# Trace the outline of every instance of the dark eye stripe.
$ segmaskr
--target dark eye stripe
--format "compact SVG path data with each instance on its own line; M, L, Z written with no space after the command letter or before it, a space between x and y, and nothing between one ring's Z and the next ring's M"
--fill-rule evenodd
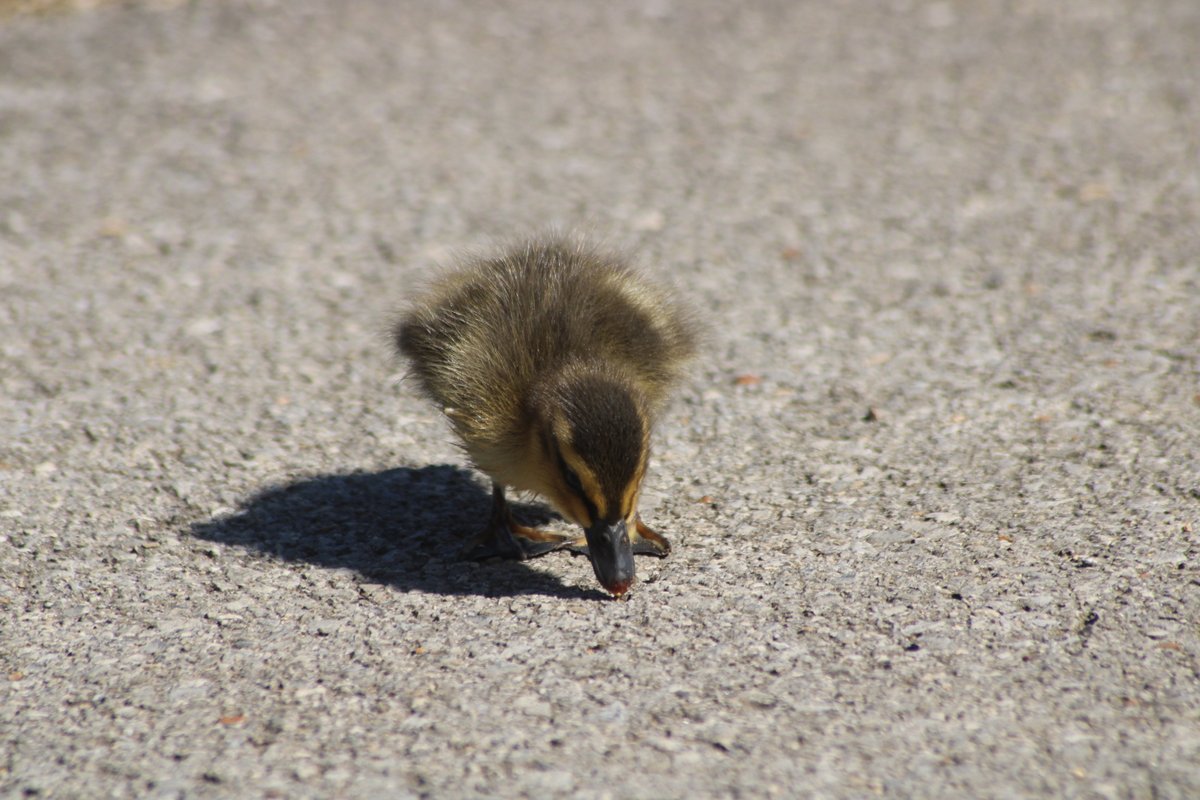
M577 496L584 503L590 517L594 520L598 515L596 506L592 500L585 491L581 481L577 473L567 465L560 453L558 456L558 463L560 471L567 485Z

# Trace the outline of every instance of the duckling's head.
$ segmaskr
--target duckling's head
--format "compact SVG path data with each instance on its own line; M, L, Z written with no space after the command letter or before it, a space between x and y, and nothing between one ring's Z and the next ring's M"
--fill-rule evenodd
M650 419L646 400L634 381L602 366L586 365L561 371L535 394L533 408L542 460L539 471L542 493L563 514L584 529L591 562L598 581L615 596L622 596L634 582L635 570L630 538L637 525L637 501L649 454Z

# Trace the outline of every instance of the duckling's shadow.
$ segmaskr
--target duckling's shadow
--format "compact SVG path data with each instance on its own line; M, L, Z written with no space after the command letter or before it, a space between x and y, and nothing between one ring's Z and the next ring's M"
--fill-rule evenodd
M459 552L469 536L481 530L489 515L491 498L468 471L448 464L415 468L397 468L381 472L324 475L266 489L248 500L236 514L193 524L192 535L211 541L254 548L289 561L302 561L325 567L354 569L370 580L403 589L450 595L509 596L539 594L565 598L602 599L603 592L564 585L556 576L536 570L521 562L474 563L460 559ZM527 524L538 525L557 519L544 506L510 502L516 516Z

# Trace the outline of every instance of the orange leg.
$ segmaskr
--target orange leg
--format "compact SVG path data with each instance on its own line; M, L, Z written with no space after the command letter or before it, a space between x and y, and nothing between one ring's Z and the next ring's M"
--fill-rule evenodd
M636 519L636 535L632 539L631 543L634 554L651 555L659 557L665 557L671 552L671 546L669 540L644 524L639 514Z

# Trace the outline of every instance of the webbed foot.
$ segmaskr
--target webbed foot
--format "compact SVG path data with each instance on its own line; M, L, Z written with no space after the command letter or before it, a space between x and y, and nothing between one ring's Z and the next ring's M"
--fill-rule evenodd
M671 546L669 540L644 524L639 514L636 520L636 536L632 538L631 545L634 553L640 555L649 555L661 558L666 557L671 551Z
M481 561L491 559L516 560L526 560L569 546L575 537L543 531L516 523L507 504L503 487L493 483L493 503L490 517L484 530L470 540L461 552L461 557L467 560Z

